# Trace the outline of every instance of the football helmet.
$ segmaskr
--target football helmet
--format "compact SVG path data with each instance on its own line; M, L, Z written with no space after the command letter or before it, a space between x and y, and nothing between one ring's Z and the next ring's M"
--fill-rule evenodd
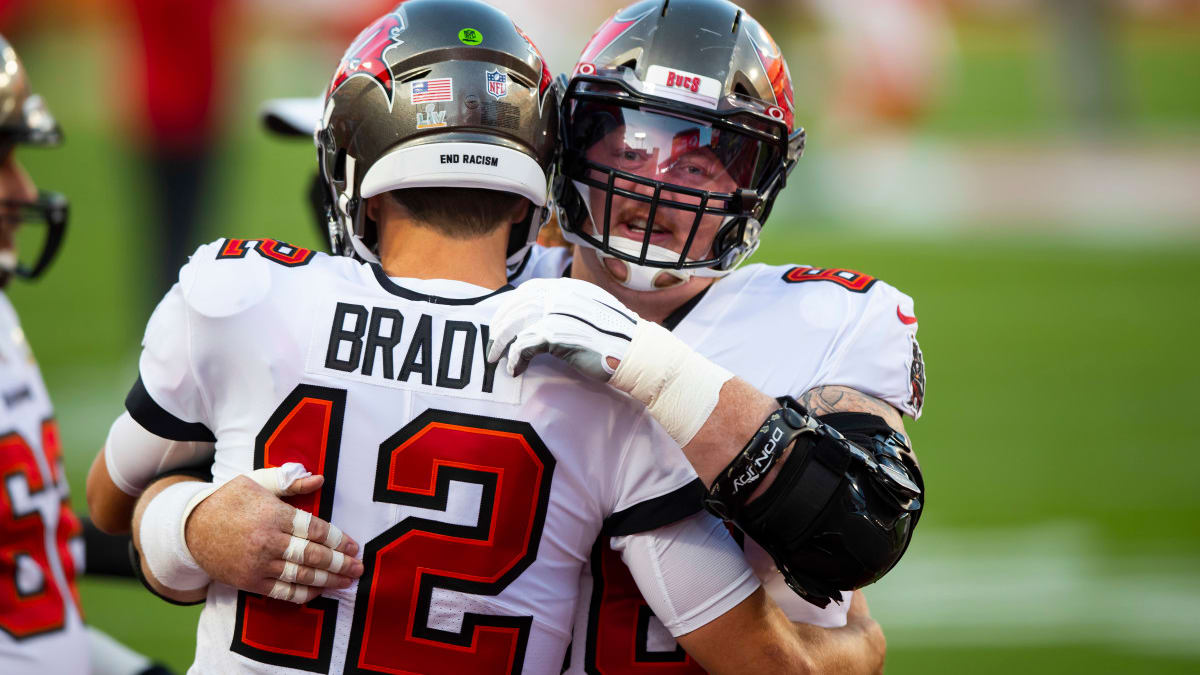
M662 289L665 270L669 286L697 276L724 276L754 252L775 199L803 151L806 133L794 121L792 87L788 68L775 42L760 24L738 6L725 0L644 0L619 11L597 31L583 51L571 77L563 83L562 150L555 190L560 225L568 241L593 248L601 258L623 261L627 274L622 284L636 290Z
M321 174L330 194L329 221L331 252L377 262L377 227L366 215L365 199L391 190L426 187L453 187L495 190L524 195L534 206L526 222L514 226L508 253L510 270L521 264L548 214L548 191L557 137L558 98L548 69L537 48L507 15L480 0L410 0L400 4L361 33L346 52L329 87L316 137Z
M0 249L0 285L13 275L32 280L44 273L56 256L65 234L68 218L68 201L62 194L40 191L35 201L0 199L0 216L6 227L11 227L18 244ZM41 96L33 93L26 72L13 47L0 35L0 158L7 158L16 145L56 146L62 142L62 131ZM30 228L45 225L44 233Z

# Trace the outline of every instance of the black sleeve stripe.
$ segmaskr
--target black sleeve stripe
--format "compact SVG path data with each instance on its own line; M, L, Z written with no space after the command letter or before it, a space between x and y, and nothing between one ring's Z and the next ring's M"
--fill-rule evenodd
M148 393L140 376L126 397L125 407L135 421L149 431L160 437L177 441L192 441L215 442L215 436L203 423L189 423L179 419L159 406Z
M672 492L634 505L621 511L614 513L605 519L602 529L602 536L624 536L648 531L677 522L702 510L703 499L707 492L701 480L698 478L692 482Z

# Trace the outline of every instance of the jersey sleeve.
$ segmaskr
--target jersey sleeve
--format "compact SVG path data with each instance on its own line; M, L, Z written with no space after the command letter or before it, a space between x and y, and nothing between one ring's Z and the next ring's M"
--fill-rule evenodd
M609 536L627 535L650 530L678 521L701 511L705 488L676 442L642 410L632 428L612 477L612 507L603 527L603 533Z
M155 435L167 440L214 442L215 438L207 424L208 410L201 384L196 376L192 355L191 316L182 283L177 283L168 292L153 313L145 331L139 363L139 376L126 398L126 411L140 426Z
M792 622L808 624L824 628L838 628L846 625L852 594L848 592L843 592L823 609L804 600L789 587L768 553L754 541L748 538L744 542L744 550L745 556L767 593L780 607Z
M249 311L267 298L272 287L271 264L261 255L251 255L248 240L223 239L200 247L181 270L179 279L156 309L146 328L139 365L139 377L126 400L126 409L140 425L157 436L174 441L214 442L209 382L222 364L239 351L231 348L229 335L240 335L233 329L248 322Z
M647 604L674 638L689 633L715 620L743 601L760 587L760 582L723 522L705 513L699 513L678 522L646 533L611 538L612 547L621 554Z
M163 438L148 431L138 423L126 412L113 423L105 444L105 454L106 468L113 483L123 492L132 497L138 497L157 476L169 471L211 463L215 448L213 443L176 441Z
M885 401L914 419L921 416L925 390L925 371L922 353L916 338L917 322L913 299L885 283L877 282L863 303L848 315L846 328L817 380L820 386L836 385L845 386Z

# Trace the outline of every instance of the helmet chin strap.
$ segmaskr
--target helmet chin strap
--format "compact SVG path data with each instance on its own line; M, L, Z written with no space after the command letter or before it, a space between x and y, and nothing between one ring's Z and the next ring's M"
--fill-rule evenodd
M631 290L643 292L653 292L681 285L696 277L720 278L729 274L733 270L721 271L709 268L675 269L657 268L634 264L616 257L596 247L578 235L563 229L564 239L571 243L580 245L593 251L602 264L607 274L618 284ZM608 245L625 255L641 256L642 242L622 237L610 236ZM647 251L647 259L666 262L678 259L679 254L663 247L650 245ZM625 274L623 279L613 273L607 261L612 261L624 269ZM671 281L671 283L656 285L657 280Z

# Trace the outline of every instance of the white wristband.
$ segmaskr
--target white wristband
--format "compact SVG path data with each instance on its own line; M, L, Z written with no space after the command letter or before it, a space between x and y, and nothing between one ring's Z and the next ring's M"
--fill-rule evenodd
M170 485L160 493L148 504L143 513L139 532L142 556L156 580L166 587L180 591L194 590L207 586L212 580L200 567L187 549L184 528L188 515L196 505L216 489L211 483L187 481Z
M652 322L642 320L637 323L630 347L609 383L645 404L648 411L682 447L688 444L708 419L718 402L722 385L733 377L732 373L700 355L664 328Z

